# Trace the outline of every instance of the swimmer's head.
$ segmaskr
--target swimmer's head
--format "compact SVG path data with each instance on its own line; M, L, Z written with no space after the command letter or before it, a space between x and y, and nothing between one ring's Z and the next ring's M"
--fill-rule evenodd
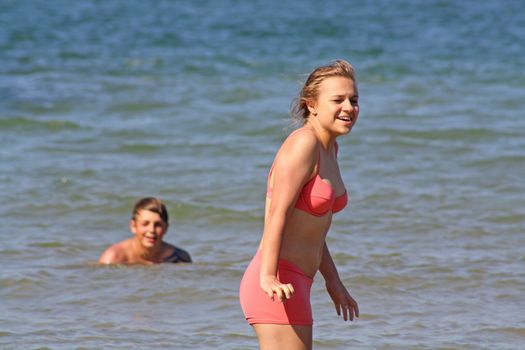
M135 203L134 208L132 214L132 220L136 220L141 210L145 210L156 213L160 216L163 221L167 224L169 223L169 219L167 210L165 206L160 199L152 197L147 197L139 200Z
M319 87L324 80L331 77L342 77L350 79L356 86L356 82L354 70L351 64L344 60L339 59L327 65L316 68L308 77L301 90L297 99L293 103L291 112L292 118L298 122L306 123L307 120L310 114L307 103L316 101L319 95Z

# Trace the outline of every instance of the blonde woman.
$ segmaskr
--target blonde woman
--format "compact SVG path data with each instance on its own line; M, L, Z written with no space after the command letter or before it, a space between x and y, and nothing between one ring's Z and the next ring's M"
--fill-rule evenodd
M315 272L320 271L325 280L327 290L334 303L338 315L342 315L345 321L359 316L358 305L342 283L325 241L334 214L346 207L348 195L341 177L337 160L338 146L336 138L349 134L356 122L359 114L358 93L353 67L345 60L337 60L331 64L315 69L308 78L293 109L294 115L303 120L303 126L289 135L277 153L268 177L264 230L257 252L244 274L240 288L240 302L247 321L254 328L261 349L312 349L312 327L313 323L310 301L310 290Z

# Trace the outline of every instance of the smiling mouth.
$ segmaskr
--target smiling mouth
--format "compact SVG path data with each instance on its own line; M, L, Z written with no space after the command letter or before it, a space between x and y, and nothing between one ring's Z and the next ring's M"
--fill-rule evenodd
M347 122L352 122L352 118L350 117L338 117L337 119Z

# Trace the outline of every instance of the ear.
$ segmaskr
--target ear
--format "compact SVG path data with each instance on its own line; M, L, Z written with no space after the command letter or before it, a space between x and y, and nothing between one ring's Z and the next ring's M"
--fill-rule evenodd
M306 105L310 113L311 114L315 116L317 115L316 109L316 105L314 101L308 100L306 103Z
M129 224L130 230L133 234L136 234L136 224L135 220L131 219Z

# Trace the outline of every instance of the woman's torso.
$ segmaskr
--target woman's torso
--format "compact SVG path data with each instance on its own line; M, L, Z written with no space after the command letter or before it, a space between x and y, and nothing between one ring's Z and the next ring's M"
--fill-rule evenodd
M346 204L346 190L341 178L337 162L336 145L331 150L323 150L320 145L316 155L317 162L310 178L302 188L294 207L286 221L282 239L280 257L290 261L299 266L308 276L313 277L318 270L321 260L325 238L331 224L333 212L341 210ZM270 170L268 181L268 195L266 199L265 214L265 225L268 215L271 202L271 193L273 186L273 172ZM309 197L313 196L321 195L322 199ZM277 162L280 150L275 157Z

